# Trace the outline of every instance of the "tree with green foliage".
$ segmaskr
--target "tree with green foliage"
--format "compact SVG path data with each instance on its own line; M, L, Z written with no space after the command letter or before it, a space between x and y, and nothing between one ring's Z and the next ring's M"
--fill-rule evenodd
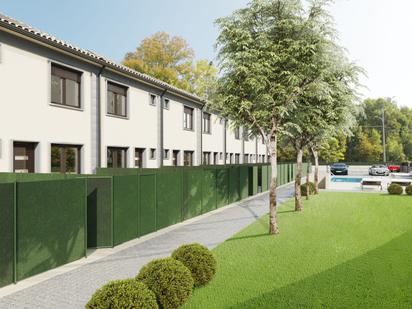
M125 55L123 62L124 65L133 69L139 72L147 74L172 85L197 95L204 98L208 98L213 94L216 87L217 71L212 62L202 59L195 62L194 57L195 54L193 50L183 38L178 36L171 36L165 32L158 32L153 35L144 39L134 52L130 52Z
M382 117L383 111L385 115L386 158L387 156L387 162L399 163L403 161L412 161L412 109L408 107L399 107L393 99L389 98L381 98L377 99L366 99L361 105L363 112L357 116L358 127L354 135L348 138L347 145L348 143L345 159L351 162L363 162L374 163L383 162L383 150Z
M269 151L271 164L270 199L269 232L274 235L279 233L276 210L277 162L278 138L290 124L289 117L295 110L301 96L306 90L318 81L317 55L316 51L319 38L318 31L326 36L329 28L329 20L322 9L328 1L310 1L308 10L299 0L254 0L244 9L238 10L231 15L217 20L220 31L217 42L218 53L221 69L221 76L218 89L220 94L219 99L211 103L213 109L218 111L225 117L231 119L235 126L244 126L256 134L261 135Z

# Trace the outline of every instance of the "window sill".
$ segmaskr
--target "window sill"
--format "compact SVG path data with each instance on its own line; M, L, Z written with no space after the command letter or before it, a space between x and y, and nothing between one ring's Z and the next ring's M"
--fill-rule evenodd
M212 133L210 132L201 132L204 134L208 135L212 135Z
M116 118L125 120L129 120L129 117L127 116L123 116L107 113L106 112L106 116Z
M193 132L194 132L194 129L183 128L184 131Z
M60 104L56 103L52 103L52 102L48 104L51 106L61 108L77 111L82 111L80 112L84 111L84 108L80 107L74 107L67 105Z

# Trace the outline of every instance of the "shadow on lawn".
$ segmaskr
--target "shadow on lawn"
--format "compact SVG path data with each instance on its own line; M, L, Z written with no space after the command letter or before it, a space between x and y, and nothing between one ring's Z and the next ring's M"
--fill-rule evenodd
M320 273L279 289L269 292L235 305L230 308L412 308L412 269L411 265L412 257L412 231L408 231L384 245L369 252L359 257Z

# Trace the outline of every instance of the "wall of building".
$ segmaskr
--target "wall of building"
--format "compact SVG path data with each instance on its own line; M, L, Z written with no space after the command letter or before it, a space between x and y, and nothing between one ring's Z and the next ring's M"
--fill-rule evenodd
M91 141L92 135L91 117L92 103L92 69L88 65L23 41L18 40L6 34L1 34L0 39L1 58L0 63L0 83L1 87L0 96L1 107L0 120L0 145L1 149L0 158L0 171L7 172L13 171L13 141L38 143L35 150L35 172L50 172L51 167L50 156L52 143L82 145L81 154L82 160L81 171L85 173L91 172L92 145ZM81 109L72 109L50 104L50 78L51 62L64 63L82 72Z
M202 143L203 152L211 152L211 159L213 164L222 164L225 162L219 158L224 155L222 154L224 145L224 128L225 130L224 121L217 114L211 113L211 130L210 134L203 132ZM217 162L214 162L214 154L217 153Z
M93 173L98 166L107 167L107 147L127 147L127 167L135 167L135 148L145 148L143 167L156 168L162 163L167 166L173 164L172 156L173 150L180 150L179 165L183 165L183 151L194 151L194 165L201 164L202 152L210 152L212 164L235 163L235 154L239 155L240 163L243 163L243 153L256 155L256 144L254 140L244 141L241 130L239 139L235 138L234 129L216 114L211 112L211 133L202 133L202 105L184 97L173 93L164 93L164 90L90 63L59 51L17 37L0 31L0 101L2 105L0 116L0 172L13 172L13 141L37 142L35 172L51 172L51 144L81 145L81 173ZM63 107L51 104L51 63L59 64L82 72L81 89L81 109L76 109ZM127 117L112 116L107 113L107 82L112 82L127 87ZM194 109L193 130L186 130L183 125L184 105ZM168 109L160 109L161 95L170 102ZM155 94L157 98L156 106L150 105L150 94ZM150 149L156 149L157 158L150 159ZM169 151L168 158L163 158L162 148ZM258 146L259 152L266 153L265 148ZM218 162L214 162L214 153L217 153ZM224 156L225 150L227 154L227 162Z

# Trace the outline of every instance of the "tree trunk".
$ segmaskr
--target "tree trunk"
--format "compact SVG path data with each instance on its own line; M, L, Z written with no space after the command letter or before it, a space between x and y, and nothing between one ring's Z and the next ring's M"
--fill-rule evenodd
M279 234L279 228L277 222L277 203L276 199L277 177L277 136L275 133L270 142L269 150L270 152L271 172L271 176L269 196L270 211L269 212L269 234Z
M319 192L319 163L318 152L313 146L311 149L314 159L315 163L314 176L314 184L315 194L318 194Z
M310 180L309 171L310 159L311 157L309 153L308 156L307 160L306 177L306 200L309 200L310 194L311 193L310 190L310 184L309 186Z
M301 189L302 169L303 149L298 149L297 152L297 169L295 181L295 211L303 211L303 209L301 197Z

